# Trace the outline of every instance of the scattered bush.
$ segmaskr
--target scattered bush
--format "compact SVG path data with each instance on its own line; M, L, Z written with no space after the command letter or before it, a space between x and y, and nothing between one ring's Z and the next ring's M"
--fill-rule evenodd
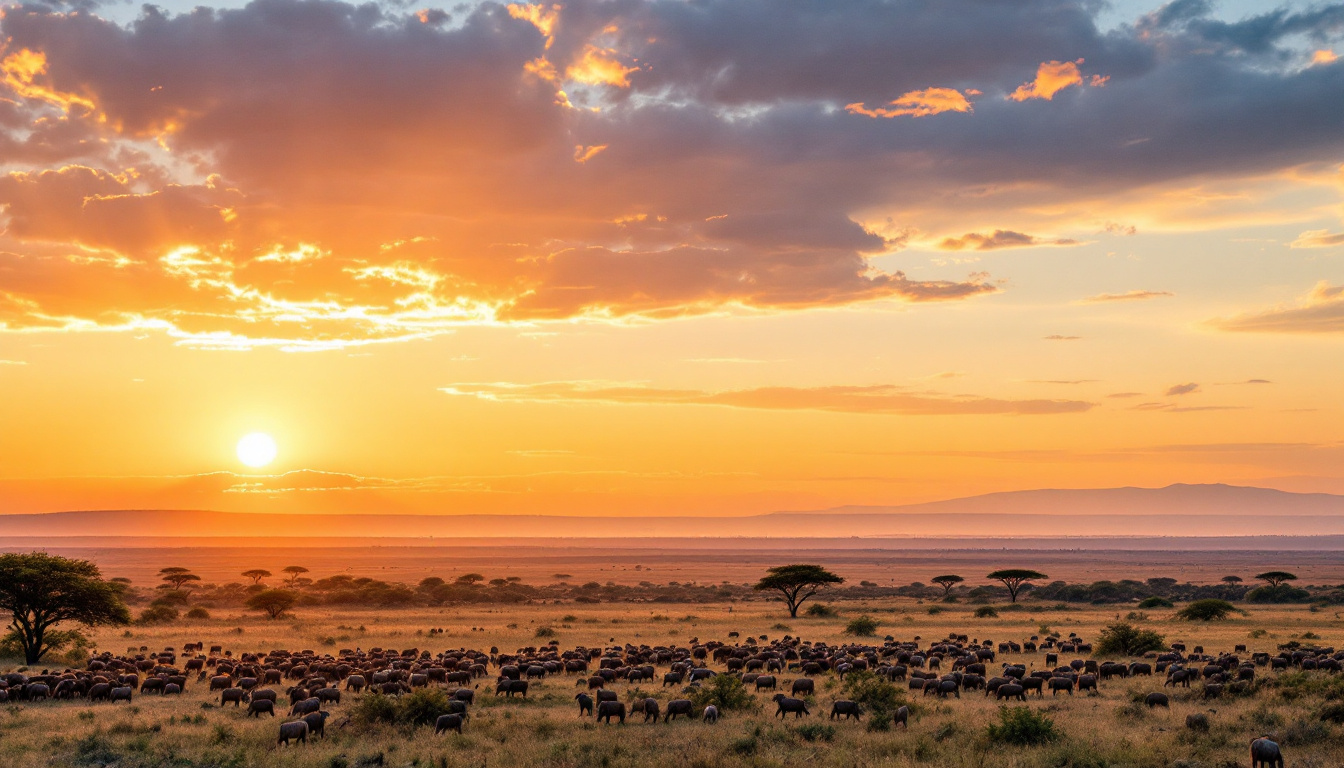
M1225 600L1211 598L1192 602L1176 613L1177 618L1193 621L1203 621L1222 620L1235 611L1235 606Z
M1294 587L1287 584L1280 584L1276 586L1263 586L1250 590L1245 597L1246 601L1254 603L1269 604L1296 603L1309 601L1312 597L1306 590Z
M1136 606L1142 609L1165 608L1171 608L1175 606L1172 601L1160 596L1150 596L1140 601Z
M1318 719L1308 719L1304 718L1291 721L1279 733L1281 743L1286 746L1295 747L1307 746L1324 742L1332 736L1331 728L1326 723Z
M1150 651L1157 651L1165 648L1164 637L1153 630L1139 628L1127 623L1119 622L1108 626L1102 630L1095 646L1095 655L1102 656L1112 655L1131 656L1141 656Z
M998 715L999 723L991 723L986 730L990 741L1025 746L1035 746L1052 742L1060 738L1060 734L1052 719L1027 707L1006 707L1000 707Z
M881 730L890 726L893 714L905 701L904 691L874 672L866 671L856 671L848 674L843 684L843 690L847 698L858 703L870 717L870 727Z
M838 611L831 606L819 603L814 603L805 610L805 616L816 618L828 618L838 616Z
M810 723L805 725L798 726L792 729L799 737L806 741L812 742L819 741L832 742L836 734L836 730L833 726L816 723Z
M974 618L996 618L1000 615L998 612L993 606L980 606L974 612Z
M198 620L207 620L211 618L211 616L208 610L202 607L197 606L190 609L185 615L187 619Z
M366 694L360 697L351 709L349 716L352 722L365 726L379 723L411 726L431 724L441 715L449 712L450 697L444 690L423 688L399 697L390 697L377 692Z
M165 605L152 605L142 612L139 618L139 622L143 624L160 624L175 621L179 618L179 611L171 606Z
M876 634L880 624L877 620L868 615L865 615L849 620L843 632L848 635L863 637L870 637Z
M535 638L552 638L557 636L557 632L554 628L547 626L540 626L535 630L534 635Z
M1325 705L1320 712L1318 716L1318 720L1339 724L1344 723L1344 703L1338 702L1332 702Z
M690 694L690 699L699 709L712 704L722 711L754 709L757 705L756 699L748 692L746 687L738 677L727 674L718 674Z

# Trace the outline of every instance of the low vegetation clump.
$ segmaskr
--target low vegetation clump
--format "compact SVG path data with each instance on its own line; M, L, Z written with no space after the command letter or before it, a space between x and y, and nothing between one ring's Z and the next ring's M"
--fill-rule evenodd
M870 637L876 635L877 631L880 626L880 622L871 616L865 615L853 619L848 622L845 628L844 633L848 635L860 637Z
M1061 735L1051 718L1028 707L1001 707L998 714L999 723L991 723L987 729L988 738L993 742L1027 746L1038 746L1058 740Z
M178 610L170 606L164 605L152 605L141 612L139 619L139 623L148 625L169 623L177 620L180 615Z
M1177 618L1190 621L1209 621L1225 619L1236 610L1235 606L1228 602L1220 599L1203 599L1191 603L1176 613Z
M815 603L806 609L805 615L814 618L830 618L838 616L838 611L830 605L819 603Z
M1123 621L1110 625L1101 631L1095 647L1095 655L1141 656L1151 651L1163 650L1166 646L1162 635L1152 630L1139 628Z
M974 618L996 618L1000 615L998 612L993 606L980 606L974 612Z
M197 606L190 609L185 615L186 619L197 620L207 620L211 618L211 615L207 609L202 607Z
M375 692L361 696L352 707L349 715L352 723L366 727L377 724L412 726L433 724L440 715L450 713L450 697L443 689L419 689L403 696L394 697Z
M1265 604L1279 604L1307 602L1312 598L1311 594L1306 590L1285 584L1263 586L1250 590L1245 597L1246 602Z
M1143 599L1138 603L1137 607L1142 609L1165 608L1170 608L1174 607L1174 603L1166 598L1154 595Z
M814 742L819 741L830 742L834 740L836 734L836 730L834 726L816 723L809 723L792 729L803 741Z
M727 674L719 674L711 678L690 694L690 698L698 709L712 704L722 712L737 710L749 710L757 707L757 702L740 678Z
M552 638L557 636L557 631L553 628L549 626L539 626L534 633L534 637L539 638Z
M893 713L905 703L905 696L902 690L881 676L869 671L856 671L847 675L844 682L843 689L846 698L859 704L869 718L869 729L884 730L891 726Z

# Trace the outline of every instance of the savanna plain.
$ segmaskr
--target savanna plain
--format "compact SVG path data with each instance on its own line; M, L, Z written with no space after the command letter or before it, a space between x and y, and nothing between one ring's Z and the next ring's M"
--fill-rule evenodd
M60 766L365 768L379 766L611 768L615 766L860 766L895 765L1079 767L1128 766L1230 767L1250 764L1248 745L1255 737L1272 736L1290 766L1344 765L1344 676L1326 669L1303 669L1300 662L1253 664L1256 654L1288 657L1304 648L1332 653L1344 631L1343 607L1320 602L1285 605L1236 604L1237 610L1219 621L1185 620L1174 607L1140 608L1135 603L1092 605L1023 598L1018 602L895 596L843 599L824 590L792 618L783 602L760 596L714 602L664 603L546 601L541 604L412 606L393 609L301 604L274 620L239 606L213 609L209 618L91 629L92 650L132 658L174 649L177 666L196 655L183 649L199 642L211 665L280 649L325 654L393 649L408 659L465 648L500 657L598 648L612 658L648 648L741 647L753 658L785 638L828 647L832 656L874 659L867 671L804 673L797 661L785 660L774 690L757 691L752 676L729 670L726 653L690 661L717 674L695 685L663 683L671 663L656 660L653 680L605 682L629 710L651 697L665 715L672 700L693 699L695 717L648 721L640 712L608 725L581 711L578 701L600 660L583 672L552 672L531 681L525 696L496 695L497 663L467 684L434 682L392 695L343 689L340 702L324 701L325 733L300 744L278 745L296 679L260 685L278 692L277 716L248 717L248 705L221 705L221 692L193 672L180 696L136 691L131 703L81 700L11 701L0 712L0 764L17 768ZM1165 685L1167 673L1101 678L1095 690L1028 693L1025 701L1001 701L976 688L941 697L912 689L910 676L953 672L951 657L938 670L909 664L904 679L889 673L896 643L926 651L960 635L962 646L993 649L986 678L1020 664L1028 674L1080 662L1155 662L1174 645L1189 654L1235 655L1255 671L1247 685L1225 685L1211 696L1200 678L1187 687ZM1160 634L1162 648L1134 656L1098 650L1098 640L1115 624ZM474 691L461 732L435 733L434 721L450 695L463 686ZM777 717L774 696L805 676L815 679L815 692L803 696L810 714ZM861 719L830 719L834 701L860 700ZM88 662L48 660L42 670L84 669ZM719 701L722 715L714 724L701 717L704 703ZM0 665L4 673L42 671L7 658ZM1149 706L1146 697L1165 692L1169 706ZM1044 647L1051 637L1058 644L1089 643L1076 650ZM893 710L908 707L908 725L894 723Z

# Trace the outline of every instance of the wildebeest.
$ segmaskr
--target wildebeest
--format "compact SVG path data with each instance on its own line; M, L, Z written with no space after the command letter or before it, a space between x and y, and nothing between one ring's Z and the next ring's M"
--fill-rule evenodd
M247 714L248 716L257 717L264 713L275 717L274 702L267 699L251 700Z
M850 700L838 700L833 703L829 718L833 720L840 718L847 719L852 718L856 720L861 720L861 710L858 703Z
M610 724L611 718L614 717L618 718L619 723L623 724L626 716L626 709L623 702L615 701L600 701L597 706L596 717L597 721L604 722Z
M1151 692L1145 698L1145 704L1150 708L1161 707L1170 708L1169 698L1166 694L1158 692Z
M247 693L240 688L229 688L222 691L220 703L221 707L228 703L232 702L237 708L245 699Z
M793 698L788 697L781 693L774 696L772 700L776 702L778 707L776 715L781 718L785 717L787 713L793 713L796 719L805 714L810 714L805 701L801 699Z
M693 717L693 703L687 699L679 699L668 702L666 713L663 719L665 723L679 716Z
M1053 677L1048 680L1049 687L1052 691L1052 696L1055 696L1061 690L1066 690L1071 696L1073 693L1074 682L1072 679L1063 677Z
M1014 699L1025 702L1026 698L1022 685L1014 683L1007 683L999 686L995 691L995 700Z
M516 693L520 693L525 699L527 694L529 683L527 680L513 680L500 678L497 682L495 694L497 696L503 693L510 699Z
M907 729L908 729L909 710L908 706L903 705L897 709L894 715L894 720L893 725L900 725Z
M319 711L321 707L321 701L315 697L311 697L295 703L291 708L289 716L300 716Z
M592 697L585 693L579 693L574 697L578 703L580 717L593 714L594 706L594 702Z
M320 736L325 739L325 723L328 718L330 713L324 710L310 713L301 718L308 726L310 734Z
M790 693L793 697L801 693L806 694L814 694L815 684L813 680L809 678L798 678L793 681Z
M1283 768L1284 762L1279 745L1268 737L1263 736L1250 741L1250 748L1252 768Z
M764 690L772 690L776 689L777 683L775 676L771 675L761 675L755 679L755 687L757 692Z
M288 746L292 740L306 744L308 733L308 724L301 720L281 724L277 741L277 747L281 744Z
M703 713L703 721L707 724L716 724L719 717L719 712L717 707L713 705L707 705Z
M132 702L133 690L130 686L113 687L109 693L109 700L114 703L118 701Z
M461 735L463 721L462 716L457 714L445 714L440 716L436 719L435 728L435 735L451 730Z

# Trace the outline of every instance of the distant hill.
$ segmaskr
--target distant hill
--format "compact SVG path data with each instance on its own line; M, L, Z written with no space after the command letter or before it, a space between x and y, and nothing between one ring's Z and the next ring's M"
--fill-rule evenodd
M791 511L740 517L590 517L527 515L298 515L179 510L116 510L0 515L0 538L101 537L207 538L212 537L285 539L334 538L607 538L796 537L829 538L955 537L960 538L1084 537L1148 537L1315 536L1344 534L1344 496L1292 493L1253 487L1179 484L1157 489L1131 488L1005 492L929 503L886 507L851 506L815 511Z

